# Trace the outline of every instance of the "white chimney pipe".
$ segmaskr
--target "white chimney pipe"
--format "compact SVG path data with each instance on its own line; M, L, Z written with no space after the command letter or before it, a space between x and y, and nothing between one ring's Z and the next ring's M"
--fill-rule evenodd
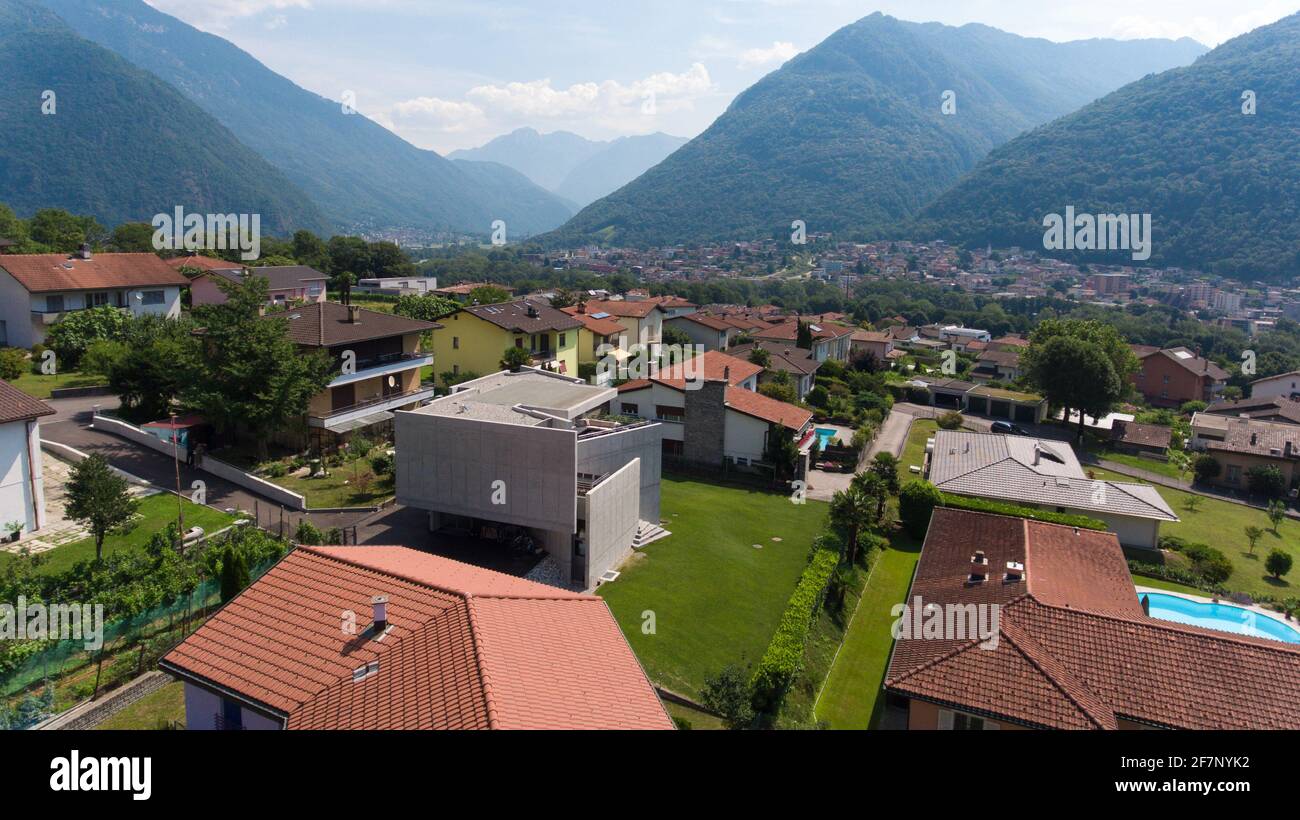
M374 631L378 634L382 634L387 628L388 623L387 614L387 607L389 600L388 596L379 595L372 597Z

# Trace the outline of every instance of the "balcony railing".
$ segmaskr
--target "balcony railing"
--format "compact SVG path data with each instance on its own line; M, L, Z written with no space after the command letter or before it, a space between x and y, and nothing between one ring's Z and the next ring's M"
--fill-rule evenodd
M432 355L428 353L402 353L398 354L388 354L356 360L356 369L358 373L368 370L377 369L400 363L423 360L428 358Z
M377 407L395 402L407 403L416 401L421 397L432 394L434 390L433 385L424 385L414 390L401 393L394 393L369 399L349 405L331 409L328 413L311 415L311 419L329 419L337 416L362 410L373 407Z

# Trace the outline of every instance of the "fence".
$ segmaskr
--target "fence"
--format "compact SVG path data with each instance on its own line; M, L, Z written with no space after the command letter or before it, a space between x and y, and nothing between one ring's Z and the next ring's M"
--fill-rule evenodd
M220 607L220 579L202 580L190 594L167 604L160 605L133 617L104 625L102 650L87 649L83 639L61 640L29 658L14 670L0 678L0 697L10 697L48 679L53 680L93 663L113 652L138 643L175 637L164 642L167 649L186 636L211 613ZM143 648L137 662L129 662L127 680L144 671L145 655ZM256 580L280 560L272 559L250 570L250 579ZM114 663L114 670L122 663L120 659Z
M776 477L774 468L766 465L759 465L743 468L728 460L719 465L705 464L665 454L662 458L662 472L682 477L703 479L711 483L730 484L746 488L782 493L790 493L790 482Z
M184 462L188 460L188 447L165 442L158 438L145 432L140 428L121 420L101 415L97 413L92 416L92 425L95 429L111 433L143 445L171 457L178 457L180 461Z

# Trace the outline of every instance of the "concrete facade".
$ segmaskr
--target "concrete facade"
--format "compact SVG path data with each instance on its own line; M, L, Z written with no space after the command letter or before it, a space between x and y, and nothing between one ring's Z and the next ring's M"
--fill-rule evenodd
M722 465L726 451L727 411L725 404L726 381L706 380L698 390L685 390L685 413L689 421L684 430L683 455L687 460L703 464Z

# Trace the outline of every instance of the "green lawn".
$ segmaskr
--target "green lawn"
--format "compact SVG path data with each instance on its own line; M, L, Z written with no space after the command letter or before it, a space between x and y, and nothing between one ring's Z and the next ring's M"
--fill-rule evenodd
M29 395L41 399L50 399L52 389L74 388L106 385L106 379L98 375L77 373L76 370L48 376L26 372L10 384Z
M185 722L184 685L177 681L168 684L132 704L94 728L98 730L155 730L167 727L172 722L178 722L182 728Z
M605 598L651 678L668 689L696 698L705 680L733 662L757 663L770 640L808 558L813 537L820 532L830 507L815 501L796 506L785 496L665 478L661 489L661 515L672 536L650 545L623 568L623 574L616 582L602 586L598 593ZM655 634L643 633L643 614L654 613Z
M924 466L925 447L928 439L932 438L939 429L937 422L929 419L916 419L912 424L907 442L900 457L901 464L899 470L900 479L905 482L910 479L921 477L909 471L912 466Z
M725 727L720 719L711 714L672 702L665 701L664 705L667 712L672 718L686 721L692 730L721 730Z
M891 547L878 556L860 602L817 704L816 718L833 729L870 729L878 718L877 711L883 704L881 689L892 645L891 629L894 619L890 609L905 601L920 552L920 545L899 531L892 539Z
M1099 458L1139 470L1160 475L1168 478L1186 480L1181 478L1177 471L1170 463L1142 457L1130 454L1117 452L1104 449L1096 449L1091 451Z
M1203 597L1207 597L1206 593L1200 590L1173 582L1145 576L1135 575L1133 579L1136 586L1145 587Z
M1279 528L1279 534L1275 535L1265 512L1243 505L1212 498L1199 497L1199 507L1195 512L1187 510L1185 503L1193 494L1157 485L1157 490L1180 518L1180 523L1161 525L1161 533L1180 537L1189 541L1203 543L1222 550L1234 566L1234 572L1225 585L1229 590L1284 598L1297 595L1300 590L1300 571L1295 570L1280 582L1268 577L1263 568L1264 560L1273 549L1280 548L1291 555L1300 567L1300 522L1287 518ZM1243 530L1252 525L1267 530L1259 542L1252 558ZM1094 473L1099 478L1135 483L1134 478L1098 468Z
M177 496L167 493L161 493L141 499L137 522L131 530L124 534L108 535L104 545L104 554L108 555L118 551L142 547L157 533L176 520L178 509ZM87 538L57 547L42 554L46 561L38 571L44 574L56 574L68 570L78 562L95 558L94 538ZM228 526L234 522L234 517L209 507L196 505L183 500L185 528L200 526L209 534ZM10 553L0 553L0 570L17 557Z
M368 460L357 460L340 467L330 468L329 475L323 478L313 478L286 476L268 480L281 487L306 497L308 509L330 509L374 506L395 496L395 477L391 474L381 477L375 477Z

